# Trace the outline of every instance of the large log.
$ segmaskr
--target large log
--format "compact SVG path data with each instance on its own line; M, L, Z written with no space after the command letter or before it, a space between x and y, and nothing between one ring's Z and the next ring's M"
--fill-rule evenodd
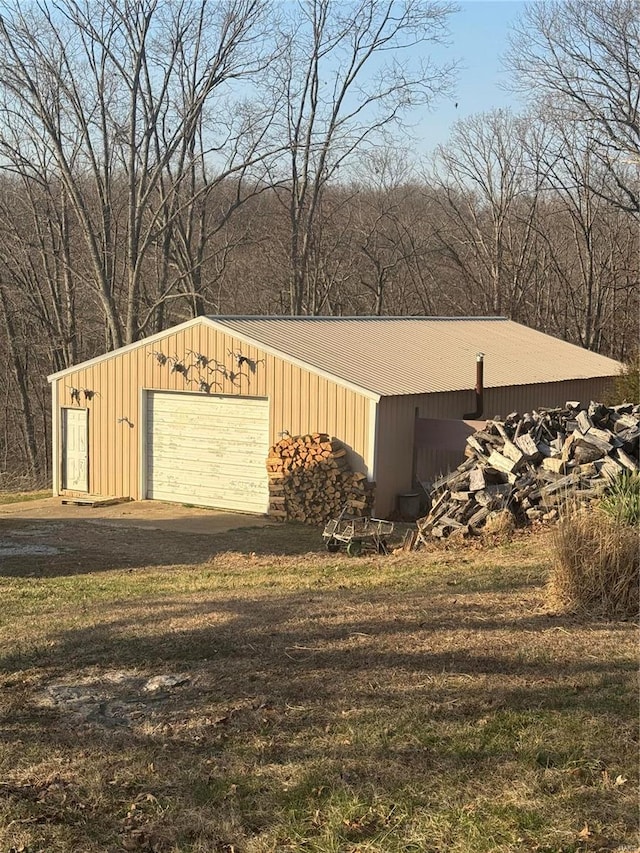
M579 445L589 444L597 448L603 455L608 454L612 447L611 441L605 440L599 435L591 431L580 436L576 443Z

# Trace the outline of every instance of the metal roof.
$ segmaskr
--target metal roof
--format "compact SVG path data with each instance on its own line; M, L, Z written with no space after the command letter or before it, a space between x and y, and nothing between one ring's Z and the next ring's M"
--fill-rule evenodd
M209 320L224 327L258 346L263 346L350 384L381 396L388 396L466 390L474 386L476 353L481 352L485 355L484 382L486 388L612 376L619 374L621 363L503 318L495 317L463 318L404 317L231 317L209 316Z
M476 352L485 353L484 383L487 388L618 375L622 365L618 362L500 317L459 318L409 317L291 317L213 316L197 317L151 336L50 375L49 383L72 372L117 357L125 352L160 341L166 336L204 322L233 333L238 338L372 397L466 390L474 387Z

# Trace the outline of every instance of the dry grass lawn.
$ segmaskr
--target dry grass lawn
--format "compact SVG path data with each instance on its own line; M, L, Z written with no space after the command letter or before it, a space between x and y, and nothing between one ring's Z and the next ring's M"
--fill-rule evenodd
M101 550L99 569L93 566L89 544L82 559L12 562L0 569L0 851L103 853L107 851L250 853L305 851L316 853L434 853L632 851L638 848L638 721L636 630L632 623L582 620L549 610L544 587L549 561L548 535L522 536L507 544L453 547L410 555L353 558L321 552L318 532L284 526L217 536L206 559L190 564L143 563L144 541L140 540L139 559L110 569ZM168 674L181 675L183 683L145 691L146 678Z
M52 494L50 489L46 490L22 492L9 492L0 490L0 504L8 504L19 503L48 497Z

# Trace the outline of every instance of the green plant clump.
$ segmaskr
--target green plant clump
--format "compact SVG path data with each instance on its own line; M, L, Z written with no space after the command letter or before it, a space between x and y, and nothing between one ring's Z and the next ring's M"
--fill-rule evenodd
M640 527L640 473L628 471L621 474L608 488L601 501L601 506L605 513L621 523L636 527Z

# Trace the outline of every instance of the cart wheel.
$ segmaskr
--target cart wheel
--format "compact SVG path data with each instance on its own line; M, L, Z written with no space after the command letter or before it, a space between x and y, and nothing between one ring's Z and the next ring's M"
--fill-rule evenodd
M326 547L327 551L331 553L335 553L339 551L340 547L340 542L334 538L330 538L326 543Z
M361 555L363 546L362 545L362 541L357 539L353 539L348 543L347 548L347 554L352 557Z

